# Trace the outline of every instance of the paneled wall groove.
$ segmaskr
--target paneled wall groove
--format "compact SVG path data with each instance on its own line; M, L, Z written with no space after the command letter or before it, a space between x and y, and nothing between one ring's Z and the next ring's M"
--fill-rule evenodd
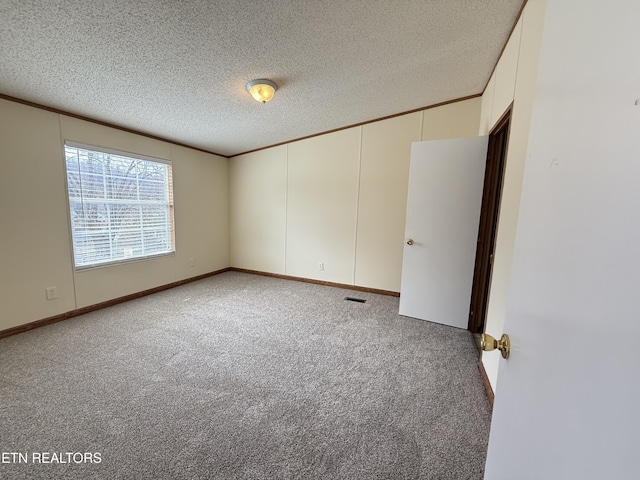
M284 213L285 217L284 222L284 229L283 233L284 243L282 251L283 265L283 273L287 272L286 254L287 246L287 234L286 236L288 220L287 214L289 198L288 197L289 175L289 144L286 147L286 159L285 163L286 167L285 176L286 174L285 185L285 192Z
M60 116L58 113L58 127L60 142L60 161L64 163L66 168L64 140L64 135ZM72 273L72 289L74 309L78 309L78 297L77 292L76 277L73 273L74 264L72 263L69 268ZM69 252L69 258L73 261L74 255L72 242L69 242L68 246ZM67 223L67 234L69 239L72 239L72 227L69 220ZM65 202L68 213L71 211L68 195L65 195ZM68 180L66 175L63 175L65 191L68 191Z
M362 156L363 127L363 126L359 126L359 142L358 163L357 186L357 192L355 210L356 215L355 218L354 239L353 248L353 271L351 284L355 285L357 270L357 259L356 252L357 254L358 231L359 207L360 202L361 184Z
M358 173L361 126L350 129L289 144L287 224L286 240L287 244L286 257L287 275L348 284L353 283L353 265Z

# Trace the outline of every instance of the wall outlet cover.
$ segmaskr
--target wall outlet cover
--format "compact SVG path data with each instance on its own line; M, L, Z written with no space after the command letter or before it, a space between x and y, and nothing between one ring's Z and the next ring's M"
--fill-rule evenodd
M58 298L57 289L57 287L53 286L54 287L49 287L45 288L46 298L48 300L52 300Z

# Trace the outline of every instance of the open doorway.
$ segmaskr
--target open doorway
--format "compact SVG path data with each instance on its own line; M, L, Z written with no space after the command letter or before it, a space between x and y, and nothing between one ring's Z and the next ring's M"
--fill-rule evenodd
M511 106L493 129L489 136L480 219L478 235L471 300L470 305L468 329L474 333L483 333L484 329L491 277L500 204L507 151L511 113Z

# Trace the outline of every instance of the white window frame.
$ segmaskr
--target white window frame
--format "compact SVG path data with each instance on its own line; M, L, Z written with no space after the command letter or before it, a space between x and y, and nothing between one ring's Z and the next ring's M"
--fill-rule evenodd
M175 254L175 235L172 166L172 162L168 160L69 141L64 141L64 152L67 192L75 269L81 270ZM90 167L86 162L81 169L79 155L75 164L69 155L70 150L83 151L83 160L95 154ZM127 159L136 162L127 165Z

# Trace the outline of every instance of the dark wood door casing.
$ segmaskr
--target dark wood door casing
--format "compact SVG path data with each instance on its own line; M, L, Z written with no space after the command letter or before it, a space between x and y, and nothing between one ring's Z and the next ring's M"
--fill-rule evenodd
M511 106L497 124L489 136L488 149L478 236L468 327L473 333L483 333L488 300L500 205L507 151L511 113Z

